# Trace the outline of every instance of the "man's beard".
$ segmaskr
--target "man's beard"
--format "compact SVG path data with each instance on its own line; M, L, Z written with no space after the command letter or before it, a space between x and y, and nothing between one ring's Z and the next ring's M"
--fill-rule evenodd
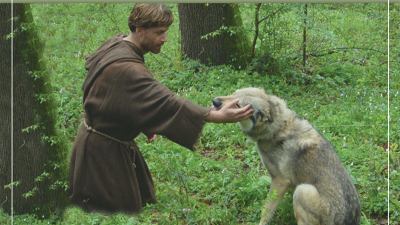
M156 54L160 53L162 47L162 43L161 45L145 45L144 48L145 52L153 52L151 53Z

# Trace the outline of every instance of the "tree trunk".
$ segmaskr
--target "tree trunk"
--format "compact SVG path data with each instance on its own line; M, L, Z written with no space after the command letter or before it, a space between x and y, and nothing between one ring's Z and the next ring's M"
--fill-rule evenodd
M189 58L197 60L206 65L213 65L230 64L237 68L244 67L248 62L251 53L250 44L246 37L242 27L242 23L238 6L234 4L178 4L179 17L180 21L181 41L182 53Z
M254 59L255 55L255 50L258 37L259 33L259 25L261 21L259 19L259 13L262 3L258 3L256 4L255 21L254 19L255 32L252 44L252 48L251 59Z
M1 117L0 122L0 133L1 137L0 146L0 207L5 208L11 208L11 193L10 189L4 189L4 186L11 182L11 135L11 66L10 68L11 60L11 40L6 40L6 35L11 34L11 25L9 20L11 17L11 4L0 4L0 73L1 77L0 88L1 93L0 96L0 113Z
M23 4L14 4L13 63L13 108L12 115L10 109L11 101L10 95L11 77L11 39L4 39L5 35L10 34L11 12L10 4L0 4L0 17L2 34L1 45L1 58L6 60L2 60L1 69L5 72L0 74L2 82L1 97L2 110L1 119L2 123L9 121L10 113L12 117L13 133L13 147L10 151L10 128L8 133L2 126L2 140L6 140L5 147L0 149L2 160L6 159L1 165L1 173L0 188L10 183L11 167L13 168L13 179L17 184L13 185L13 207L11 203L10 188L0 190L0 200L5 211L10 212L12 207L15 213L23 213L34 212L40 215L48 215L56 208L66 202L61 179L65 179L65 152L62 142L55 141L55 123L54 104L49 96L48 79L41 71L42 67L39 61L42 47L38 39L34 29L29 5ZM10 152L13 151L14 159L11 164ZM4 124L4 128L11 125Z
M308 6L306 3L304 6L304 10L303 31L303 48L302 46L303 54L303 68L305 68L307 63L307 31L308 9L307 10Z

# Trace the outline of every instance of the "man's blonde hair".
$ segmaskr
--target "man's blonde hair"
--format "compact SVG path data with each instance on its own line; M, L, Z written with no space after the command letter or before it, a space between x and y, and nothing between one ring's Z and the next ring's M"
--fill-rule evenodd
M139 3L141 4L136 4L132 10L130 15L128 19L128 24L131 31L134 32L136 31L136 27L146 27L144 28L155 27L165 26L167 27L171 25L173 21L173 16L171 11L168 7L163 4L145 3Z

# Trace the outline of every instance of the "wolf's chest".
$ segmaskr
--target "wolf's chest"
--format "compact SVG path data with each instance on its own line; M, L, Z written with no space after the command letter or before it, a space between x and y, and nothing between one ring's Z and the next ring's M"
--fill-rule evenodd
M292 169L290 161L290 156L280 147L282 146L261 144L257 143L257 150L259 154L261 160L264 166L265 166L272 177L278 176L286 178L291 181L292 173Z

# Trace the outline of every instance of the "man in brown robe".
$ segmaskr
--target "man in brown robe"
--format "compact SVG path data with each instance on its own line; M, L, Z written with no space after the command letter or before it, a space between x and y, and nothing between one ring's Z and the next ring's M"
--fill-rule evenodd
M132 11L128 22L131 33L127 36L119 35L108 40L93 54L89 56L86 63L87 75L83 85L83 105L85 113L85 117L75 140L70 165L70 198L73 203L88 211L121 212L137 212L147 203L152 203L156 202L152 177L143 157L133 139L142 132L147 135L160 134L192 151L205 122L235 122L249 117L252 113L250 106L237 108L234 101L218 110L200 106L178 97L162 84L155 80L144 64L144 54L148 52L159 53L162 45L167 41L167 31L173 20L171 11L165 6L161 4L137 4Z

